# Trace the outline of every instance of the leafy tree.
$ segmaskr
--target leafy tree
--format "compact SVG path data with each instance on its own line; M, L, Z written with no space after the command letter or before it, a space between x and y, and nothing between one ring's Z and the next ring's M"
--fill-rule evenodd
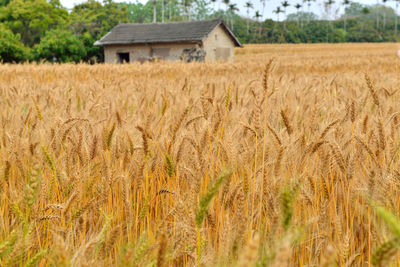
M389 19L391 21L395 19L396 15L395 10L390 7L389 7L382 5L377 5L379 6L374 6L370 8L369 9L369 13L363 16L367 19L372 19L376 18L378 21L382 20L382 29L383 31L386 27L386 23ZM379 29L380 24L378 24L376 29Z
M192 9L192 14L193 12L192 19L198 20L201 20L207 18L212 11L212 10L209 6L209 2L206 0L195 0L197 1L193 2ZM179 15L179 10L177 12Z
M351 2L350 4L345 7L344 15L343 16L347 18L352 18L354 17L363 15L363 9L365 6L357 2Z
M9 4L10 0L0 0L0 7L3 6L7 6Z
M89 0L81 4L75 6L70 14L70 24L69 28L77 35L86 48L87 52L83 60L88 60L94 57L101 61L103 58L103 51L101 47L93 47L94 42L102 37L120 22L125 23L129 22L130 13L128 11L128 5L116 3L109 0L104 1L103 4L94 0Z
M317 15L313 13L303 12L299 12L295 13L289 14L287 16L287 20L290 21L299 21L297 20L304 21L317 20L318 18L318 16Z
M36 60L44 59L51 62L55 61L63 63L68 62L79 62L82 58L86 56L86 51L84 45L81 40L72 33L68 31L64 30L49 30L39 44L35 46L33 50L34 54Z
M139 2L135 2L137 3L127 3L128 16L129 22L134 23L143 23L150 22L148 18L152 16L152 8L149 7L151 6L147 4L143 4Z
M15 34L3 24L0 24L0 61L7 62L19 62L24 61L29 59L29 52L27 48L23 46L23 45L20 41L20 36Z
M13 0L5 7L3 7L0 13L0 22L5 24L15 33L20 34L22 43L28 46L32 46L40 41L41 36L43 36L47 30L55 28L59 26L66 25L68 20L68 13L66 9L62 7L58 0L53 0L49 2L45 0Z
M340 28L336 28L333 32L333 42L336 43L342 43L346 41L346 37L347 33L344 29Z
M148 1L147 3L143 4L138 1L134 3L120 3L120 5L126 6L128 13L128 21L131 23L151 23L153 20L153 6L152 1ZM187 19L183 13L183 8L181 5L177 5L177 0L169 0L167 5L168 11L168 18L165 18L165 21L182 21ZM206 0L197 0L193 8L193 19L202 19L207 17L213 12L209 8ZM161 11L162 7L161 5L161 1L157 1L157 21L161 21Z
M129 22L129 16L128 9L127 5L115 3L110 0L105 0L102 4L94 0L89 0L81 4L75 6L72 11L70 15L71 19L69 20L71 21L70 25L75 34L80 34L88 32L94 37L98 38L104 35L119 23L125 23Z
M82 60L86 62L103 62L104 60L104 52L103 47L99 46L93 46L94 42L98 39L93 38L93 36L91 36L89 32L86 32L78 36L78 37L81 41L86 51L86 55L82 57Z
M326 25L324 21L310 21L304 29L305 33L306 33L307 39L305 42L312 43L326 42L326 30L325 25Z

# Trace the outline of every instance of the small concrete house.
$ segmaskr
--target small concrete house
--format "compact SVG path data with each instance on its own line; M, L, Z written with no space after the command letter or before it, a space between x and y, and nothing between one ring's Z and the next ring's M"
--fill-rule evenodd
M162 23L136 24L119 24L103 37L94 44L104 47L105 62L108 63L140 62L158 60L174 61L179 60L183 60L187 62L196 61L207 61L220 60L233 61L234 57L234 47L242 47L241 43L237 39L224 22L220 19L207 20L184 22Z

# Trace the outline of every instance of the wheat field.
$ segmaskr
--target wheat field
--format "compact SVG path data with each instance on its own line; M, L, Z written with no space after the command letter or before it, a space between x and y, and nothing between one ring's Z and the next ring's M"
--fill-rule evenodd
M400 160L399 156L400 140L400 69L397 44L351 44L337 45L318 44L314 45L250 45L237 50L235 63L166 63L119 65L0 65L0 266L366 266L400 266L400 257L396 253L400 243Z

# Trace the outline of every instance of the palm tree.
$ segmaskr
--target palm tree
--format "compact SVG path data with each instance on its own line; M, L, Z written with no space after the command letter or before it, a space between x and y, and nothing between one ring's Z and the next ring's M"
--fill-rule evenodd
M350 6L351 1L350 3L350 0L344 0L342 3L346 10L346 8L349 4ZM344 31L346 31L346 25L347 15L345 10L344 14Z
M298 3L294 6L296 9L298 14L296 15L298 15L297 22L297 23L299 27L300 20L299 11L301 7L302 9L302 5L299 3Z
M239 11L238 6L237 8L237 4L233 3L234 4L229 4L229 11L233 12L238 11Z
M382 0L383 5L382 9L383 13L383 29L385 29L386 23L386 2L389 0Z
M361 20L362 22L358 36L358 40L360 40L362 34L365 26L365 20ZM361 12L362 12L362 15L365 16L365 15L369 14L370 10L368 9L370 8L364 7Z
M254 8L253 7L253 4L249 1L245 3L245 7L247 10L247 35L249 35L249 13L250 9Z
M153 23L156 23L157 19L156 18L157 13L156 15L157 9L156 11L157 4L157 0L153 0Z
M233 32L234 26L233 22L234 18L234 15L235 11L239 11L239 9L238 9L236 4L235 3L233 4L229 4L229 11L230 15L228 16L232 17L230 19L231 29Z
M330 22L330 16L331 6L336 2L333 0L329 0L326 2L324 2L325 7L326 6L328 15L327 22L327 30L326 41L329 42L329 25L331 25Z
M272 12L277 14L277 21L279 22L280 21L279 18L279 14L284 12L283 11L281 8L282 7L277 6L279 7L275 8L277 9Z
M256 11L255 14L254 18L255 16L257 23L258 24L260 29L259 32L259 37L261 33L261 26L259 20L262 16L260 12L258 11ZM255 34L257 32L255 28L255 32L254 30Z
M285 16L284 24L284 28L286 32L286 13L287 7L291 6L290 5L289 2L285 0L285 1L281 3L283 8L284 8L284 11L283 12Z
M266 4L266 0L260 0L260 1L262 5L262 10L261 17L264 17L265 6Z
M225 11L227 12L229 7L230 1L231 0L223 0L223 4L224 3L226 7Z

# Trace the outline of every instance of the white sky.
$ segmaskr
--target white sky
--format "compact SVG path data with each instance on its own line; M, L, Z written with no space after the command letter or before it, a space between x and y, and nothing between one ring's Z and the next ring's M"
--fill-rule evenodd
M276 15L272 11L276 9L280 4L284 0L268 0L265 5L264 18L272 18L276 21ZM318 0L318 2L312 2L311 11L315 13L320 16L324 13L324 9L321 0ZM343 7L339 8L340 4L343 0L335 0L336 4L335 3L331 9L331 17L335 17L335 12L339 17L339 14L343 12ZM231 0L232 3L236 3L242 15L246 16L246 10L244 7L245 3L249 0ZM62 5L68 8L71 8L75 5L83 2L86 0L61 0ZM254 16L255 10L262 12L262 5L260 0L252 0L251 2L253 3L254 9L250 11L250 16ZM296 8L292 7L298 3L302 4L302 0L296 0L292 1L288 1L291 5L287 10L287 14L294 13L296 12ZM376 4L376 0L360 0L356 2L364 4ZM215 5L218 7L225 8L221 0L217 1L219 2ZM136 0L113 0L119 2L136 2ZM385 4L394 8L396 6L392 0L391 2ZM143 3L148 2L145 0L137 0ZM304 7L304 11L307 11L307 7L305 3ZM282 20L284 14L280 14L280 19Z

